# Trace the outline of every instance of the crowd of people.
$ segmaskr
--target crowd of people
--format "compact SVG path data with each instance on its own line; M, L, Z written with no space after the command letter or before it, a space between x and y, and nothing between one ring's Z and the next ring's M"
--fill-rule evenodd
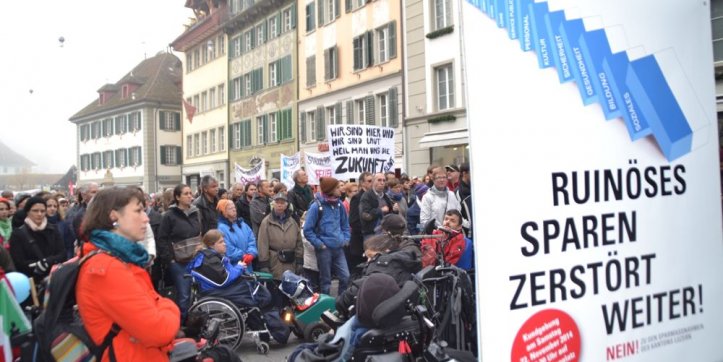
M202 177L197 191L185 184L151 195L135 186L102 188L94 182L78 187L75 197L59 192L42 192L35 195L3 193L0 199L0 266L3 270L23 272L40 286L55 264L99 250L102 256L92 258L82 267L77 289L78 306L91 338L99 344L116 322L121 329L112 345L119 360L162 360L177 332L187 318L191 300L191 280L183 275L191 273L203 279L202 291L229 288L240 274L256 271L269 273L278 281L286 270L304 276L316 292L332 294L332 279L338 279L337 308L343 311L355 302L357 292L365 280L377 273L389 274L399 286L424 266L448 262L471 272L474 268L472 208L469 165L430 166L424 176L363 173L347 183L331 177L321 177L319 185L310 185L308 176L302 168L293 173L294 186L289 188L277 180L261 180L257 183L235 184L228 190L220 189L218 180L211 176ZM174 301L159 296L156 289L163 278L172 281L176 292ZM431 237L415 242L402 235L443 234L448 238ZM200 248L190 257L182 249L195 242Z

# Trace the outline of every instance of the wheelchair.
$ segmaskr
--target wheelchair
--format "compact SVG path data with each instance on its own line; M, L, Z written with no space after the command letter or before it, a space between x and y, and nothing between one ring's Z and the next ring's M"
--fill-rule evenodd
M266 324L263 313L259 307L240 307L227 299L215 296L201 296L199 285L191 275L185 275L192 280L191 297L191 306L188 311L189 315L200 312L207 316L209 320L219 320L218 333L218 343L226 346L235 351L241 345L244 335L248 335L253 341L259 354L267 354L270 348L269 343L271 334ZM244 279L256 281L256 276L243 276Z

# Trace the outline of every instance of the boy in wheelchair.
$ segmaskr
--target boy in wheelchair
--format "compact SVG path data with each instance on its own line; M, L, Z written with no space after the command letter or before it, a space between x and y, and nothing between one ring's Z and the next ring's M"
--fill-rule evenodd
M225 241L221 232L215 229L210 229L204 236L202 240L205 247L199 251L187 267L193 279L200 297L213 297L222 298L229 301L242 310L258 308L262 315L255 316L250 314L246 317L246 322L255 324L253 329L268 329L272 337L278 342L283 344L287 342L290 331L288 327L281 321L278 310L273 307L271 294L264 286L257 281L253 275L247 272L247 265L242 261L233 266L225 255L226 251Z

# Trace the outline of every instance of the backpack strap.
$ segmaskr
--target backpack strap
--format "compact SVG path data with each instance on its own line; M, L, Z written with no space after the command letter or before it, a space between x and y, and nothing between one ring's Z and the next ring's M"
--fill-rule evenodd
M102 356L106 349L110 348L109 354L109 358L111 362L116 362L117 358L115 354L114 348L112 344L113 339L117 336L121 329L119 325L114 322L111 327L111 328L104 338L102 343L97 349L95 354L97 359L100 360L102 359Z

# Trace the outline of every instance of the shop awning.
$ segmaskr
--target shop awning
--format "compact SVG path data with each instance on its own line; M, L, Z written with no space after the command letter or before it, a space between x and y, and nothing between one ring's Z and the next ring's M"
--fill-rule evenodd
M469 144L468 130L464 129L458 129L441 132L428 133L419 140L419 148L427 148L445 146L463 144Z

